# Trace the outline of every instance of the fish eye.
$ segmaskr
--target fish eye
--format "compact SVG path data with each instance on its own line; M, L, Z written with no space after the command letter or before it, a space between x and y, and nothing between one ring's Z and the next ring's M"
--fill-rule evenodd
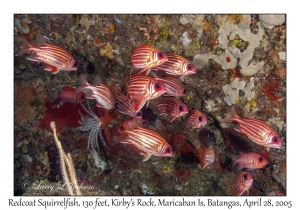
M261 156L259 159L259 162L262 162L263 160L263 158Z
M79 66L78 65L76 61L75 61L73 65L75 67Z
M163 58L164 57L162 52L158 52L158 54L157 52L158 58Z
M192 69L192 65L188 64L190 65L187 65L187 69L190 70Z
M178 111L183 111L183 109L184 109L182 105L179 105L178 109L180 110Z
M185 94L186 92L185 88L182 93Z
M275 143L279 142L278 141L277 137L273 137L272 141Z
M202 122L202 117L200 115L198 118L198 121Z
M246 180L248 178L247 174L244 174L243 178Z
M120 130L123 131L124 129L124 127L122 126L120 126Z
M142 111L138 111L135 116L138 117L139 117L143 116Z
M158 83L155 83L154 87L156 88L154 89L160 89L161 87L162 86Z
M167 147L165 151L168 153L172 152L171 151L170 147Z

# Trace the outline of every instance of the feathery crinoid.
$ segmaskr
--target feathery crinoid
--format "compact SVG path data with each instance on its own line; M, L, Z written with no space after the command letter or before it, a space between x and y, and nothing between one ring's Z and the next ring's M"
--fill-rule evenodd
M92 111L90 106L88 102L86 108L81 102L81 104L84 109L89 115L90 116L85 115L85 117L79 110L79 113L81 117L81 122L80 120L78 121L81 126L80 125L77 129L81 130L82 131L90 131L90 133L88 139L88 144L87 149L91 148L93 150L100 152L100 148L98 142L98 138L100 138L102 146L108 147L105 141L105 139L102 132L102 122L98 116Z

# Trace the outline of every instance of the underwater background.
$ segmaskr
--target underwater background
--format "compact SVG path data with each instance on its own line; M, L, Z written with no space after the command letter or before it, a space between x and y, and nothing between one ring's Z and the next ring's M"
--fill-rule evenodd
M30 53L14 57L14 194L27 196L38 195L69 195L70 191L65 186L66 179L62 171L67 169L69 174L77 174L75 179L81 188L81 195L96 195L127 196L137 195L180 196L190 195L211 196L237 195L237 191L234 187L239 174L247 169L238 170L232 159L237 158L239 152L261 154L269 163L262 168L248 171L253 177L253 182L248 195L286 195L286 26L285 15L240 15L178 14L158 15L120 14L116 15L80 14L36 14L14 14L14 50L16 55L23 47L22 36L33 44L39 34L43 34L48 44L57 46L70 53L78 65L76 71L60 71L55 74L45 70L45 63L27 59ZM186 123L188 115L181 116L170 123L170 115L161 115L157 106L162 97L150 100L149 105L142 108L142 119L146 122L145 126L161 135L173 149L173 157L152 156L144 162L141 155L131 145L119 143L125 137L117 131L118 126L129 117L118 111L117 107L109 110L95 106L96 99L87 99L84 105L64 101L58 97L64 91L78 88L81 84L80 78L82 74L91 83L98 74L102 82L115 94L126 94L132 65L131 57L135 49L142 44L148 44L168 54L178 54L195 64L196 73L178 78L185 90L185 96L178 97L190 110L198 110L207 116L207 124L201 129L190 128ZM245 119L248 115L268 123L278 134L282 141L282 149L268 148L257 144L235 129L235 123L223 125L220 121L228 116L233 105L240 116ZM101 127L96 129L100 146L99 151L87 149L91 132L79 130L89 105L97 120L101 122ZM74 168L62 168L62 157L49 122L55 122L61 149L70 154ZM214 153L213 161L204 168L205 160L205 150L212 146ZM49 191L49 186L62 186L53 189ZM157 76L165 76L164 72L158 72Z

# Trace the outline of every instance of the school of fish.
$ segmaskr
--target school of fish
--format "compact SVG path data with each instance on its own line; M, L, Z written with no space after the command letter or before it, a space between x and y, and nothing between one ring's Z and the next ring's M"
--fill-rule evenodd
M89 83L84 75L80 75L80 79L81 85L75 89L71 87L65 87L61 93L55 97L55 101L59 99L61 103L75 103L73 104L83 103L89 99L93 99L97 102L96 106L109 110L116 109L121 113L130 116L118 126L117 130L120 134L125 136L119 143L133 145L139 150L143 161L147 161L151 156L168 157L173 157L173 152L172 148L169 144L159 133L149 128L145 125L145 121L142 117L141 109L149 104L153 99L161 98L160 102L156 104L160 115L166 114L171 122L187 114L185 125L187 128L199 130L199 139L202 147L200 157L200 162L203 169L214 162L216 158L216 154L213 148L215 137L213 133L205 128L208 122L207 116L199 110L190 109L178 98L186 95L186 91L178 77L187 76L196 73L196 69L193 63L180 55L174 54L167 54L160 50L147 44L140 44L133 52L131 59L132 67L130 71L130 80L127 86L127 94L114 94L108 86L102 83L98 75L92 84ZM42 35L38 34L35 45L29 42L26 38L22 37L23 47L16 55L21 56L26 53L31 53L25 58L32 61L41 62L45 64L44 69L54 74L58 73L60 70L71 71L76 71L78 64L70 54L65 50L59 47L47 43ZM235 106L232 106L231 113L227 118L220 120L220 124L231 122L236 122L240 126L235 126L234 129L239 132L246 135L250 140L264 147L276 149L281 149L282 145L282 141L280 137L270 125L261 120L251 117L243 119L238 116L236 112ZM264 167L268 164L268 160L263 156L254 152L246 153L239 152L239 158L232 156L233 164L239 170L244 168L249 169L260 169ZM251 173L243 171L237 176L235 183L231 187L236 189L236 195L242 195L245 191L249 196L249 191L253 183L253 177ZM152 71L164 71L168 76L159 77ZM94 116L97 122L97 116Z

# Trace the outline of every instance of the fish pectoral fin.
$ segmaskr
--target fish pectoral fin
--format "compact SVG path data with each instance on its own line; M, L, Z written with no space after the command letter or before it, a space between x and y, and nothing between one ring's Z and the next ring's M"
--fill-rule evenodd
M147 153L141 153L142 156L143 154L143 161L147 161L151 156L151 154Z

